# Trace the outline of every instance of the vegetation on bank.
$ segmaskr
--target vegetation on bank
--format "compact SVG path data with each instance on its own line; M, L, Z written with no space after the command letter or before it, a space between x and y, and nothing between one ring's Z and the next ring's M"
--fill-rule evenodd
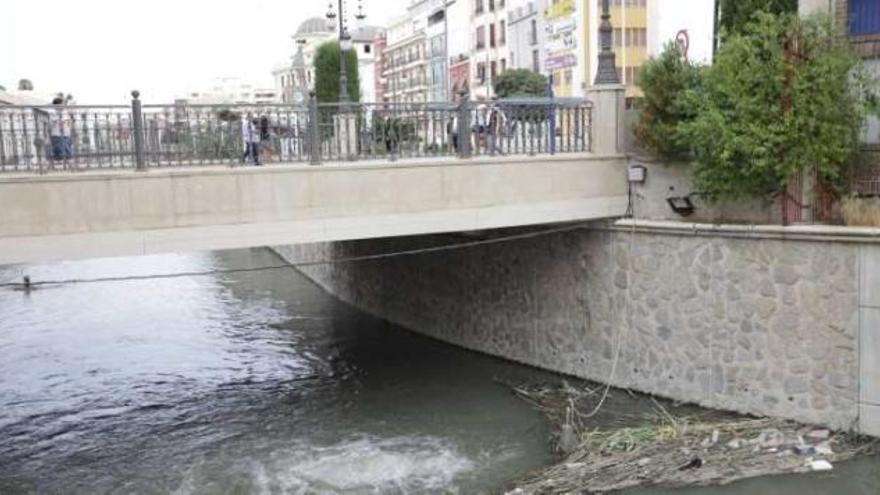
M560 462L530 474L515 484L507 493L513 494L562 493L606 493L638 487L659 486L671 488L725 484L737 480L768 475L832 469L835 463L876 452L877 440L778 419L745 417L729 413L708 411L652 400L655 409L641 418L620 413L620 406L631 393L621 390L612 390L603 405L615 411L603 411L602 390L563 383L562 387L513 386L514 393L547 416L552 426ZM614 424L609 424L609 414L615 418Z
M834 23L827 18L802 19L793 14L776 15L758 12L743 27L727 32L711 66L697 66L683 59L677 47L671 45L659 56L646 64L638 81L646 95L634 133L644 149L664 159L682 159L692 162L696 187L710 199L735 199L747 196L771 197L782 193L790 182L806 170L815 170L822 182L843 193L858 149L861 126L873 100L866 89L873 86L845 38L840 36Z

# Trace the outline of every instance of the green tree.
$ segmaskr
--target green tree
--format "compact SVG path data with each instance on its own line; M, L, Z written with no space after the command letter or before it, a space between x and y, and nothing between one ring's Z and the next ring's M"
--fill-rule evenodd
M668 43L658 57L651 59L645 63L637 78L637 84L643 90L644 96L638 103L639 118L634 127L634 134L642 148L662 158L671 160L680 159L687 155L690 149L687 141L679 130L679 123L693 118L692 112L682 104L681 97L684 91L697 88L700 80L700 69L685 59L678 43Z
M696 163L694 173L698 188L712 198L734 198L750 195L773 195L782 192L791 179L805 169L815 167L820 176L832 183L843 177L859 145L859 134L867 106L852 84L860 72L858 59L852 55L845 38L838 36L832 22L827 19L803 20L794 15L775 16L761 13L739 34L734 34L720 47L713 65L706 69L702 85L683 94L683 101L695 118L680 123L680 130L692 147Z
M340 46L338 42L326 42L319 47L314 58L315 90L318 101L324 103L339 102L340 59ZM356 52L352 49L347 51L346 66L346 72L348 80L347 84L350 102L360 102L360 85Z
M719 24L728 34L733 34L742 32L752 19L755 14L760 11L771 14L781 14L796 13L798 9L798 0L717 0L719 3Z
M546 96L548 91L548 82L545 76L526 69L511 69L502 73L495 78L494 89L495 94L500 98L505 98L517 96Z

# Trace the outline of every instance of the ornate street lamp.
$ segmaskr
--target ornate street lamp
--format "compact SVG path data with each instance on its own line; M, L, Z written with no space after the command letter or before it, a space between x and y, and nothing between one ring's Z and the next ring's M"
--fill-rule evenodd
M347 107L350 100L348 89L347 62L347 54L352 46L352 40L347 28L346 11L346 0L338 0L338 22L340 51L340 58L339 99L343 107ZM333 1L330 0L326 17L332 24L337 16L337 12L334 11ZM354 18L358 21L363 21L366 17L363 11L363 0L358 0L358 11Z
M597 73L594 84L598 85L603 84L620 84L620 79L618 75L616 67L615 54L612 48L613 30L610 20L609 0L602 0L602 11L600 27L600 39L601 51L598 56L598 62Z

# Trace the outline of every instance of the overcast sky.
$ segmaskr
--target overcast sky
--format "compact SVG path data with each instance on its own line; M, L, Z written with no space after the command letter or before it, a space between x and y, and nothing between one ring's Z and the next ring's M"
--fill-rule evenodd
M78 103L123 103L131 89L139 89L147 102L164 103L192 88L207 87L215 77L239 77L244 81L272 87L272 68L287 61L294 48L291 36L302 20L327 13L327 0L154 0L139 2L128 0L2 0L0 7L0 85L14 90L20 78L32 79L37 93L49 95L62 91L74 95ZM391 18L404 12L409 0L363 0L368 24L384 24ZM356 8L357 0L348 0Z

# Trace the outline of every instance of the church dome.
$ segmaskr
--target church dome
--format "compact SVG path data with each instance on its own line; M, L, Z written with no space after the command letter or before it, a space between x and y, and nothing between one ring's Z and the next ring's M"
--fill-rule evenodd
M329 21L322 17L313 17L301 23L296 32L295 37L302 37L317 34L333 33L333 29L328 25Z

